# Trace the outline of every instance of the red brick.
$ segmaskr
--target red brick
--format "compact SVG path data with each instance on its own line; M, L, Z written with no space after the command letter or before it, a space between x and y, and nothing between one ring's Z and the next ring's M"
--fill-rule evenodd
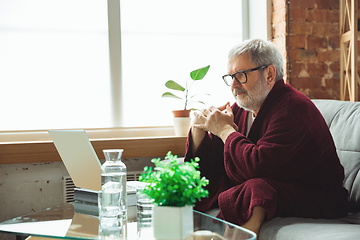
M316 60L317 54L315 50L313 49L307 50L309 49L290 49L289 52L290 59L294 60L303 61L312 60Z
M340 16L339 11L331 11L326 12L326 22L329 23L339 23L340 19Z
M315 2L312 0L292 0L294 1L290 1L290 8L300 8L313 9L315 6Z
M289 47L294 48L305 48L305 35L290 35L289 38L289 43L288 41Z
M316 63L312 62L307 64L307 71L310 77L324 77L328 72L328 66L324 63Z
M305 63L299 62L291 61L290 68L291 66L291 76L296 77L301 77L302 73L304 73L304 71L307 75L306 68L306 67Z
M319 22L319 24L315 24L314 29L314 35L321 37L325 37L336 36L341 37L339 36L340 34L339 25L338 25L320 24Z
M323 11L313 10L312 11L308 11L307 21L310 22L324 22L324 15Z
M290 22L290 34L297 34L312 35L314 30L314 29L313 25L309 23L297 22Z
M316 0L316 5L318 9L339 9L339 0Z
M286 51L284 49L284 52L283 52L280 50L282 56L283 62L283 67L285 72L285 70L288 71L288 57L287 57L288 55Z
M340 47L340 37L336 36L332 37L329 37L329 46L331 46L331 48L335 50L335 49L339 49Z
M334 62L329 65L330 71L335 75L333 76L339 78L340 76L340 63L338 62Z
M309 89L297 89L298 91L306 95L306 96L310 98L309 95Z
M325 79L325 88L330 89L339 90L340 88L340 79L338 78L333 78L329 79Z
M306 9L293 8L295 9L293 9L288 10L291 12L289 14L290 20L297 21L306 21Z
M285 0L273 0L273 4L274 14L272 18L273 30L273 40L284 54L284 62L285 80L290 82L303 93L312 98L339 99L340 54L339 5L338 0L295 0L291 1ZM360 71L360 40L359 42L359 73ZM287 4L289 1L290 7L289 12L287 12ZM289 77L289 60L291 60L290 70L291 74ZM287 13L291 21L288 21Z
M328 42L326 38L322 37L311 36L307 36L307 40L306 38L307 44L307 49L312 49L323 48L327 48L328 46Z
M339 62L340 60L340 50L328 50L326 51L318 51L318 61L323 62Z
M309 89L308 94L308 96L312 99L339 99L339 90L327 89L321 88L317 88L315 89Z
M322 78L320 77L309 77L297 78L293 77L291 78L292 82L292 86L297 89L306 89L321 88L322 86Z

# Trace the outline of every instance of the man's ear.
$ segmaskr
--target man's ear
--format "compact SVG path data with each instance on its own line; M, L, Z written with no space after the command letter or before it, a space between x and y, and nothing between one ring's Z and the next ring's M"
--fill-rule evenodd
M276 75L276 71L275 66L271 64L271 65L268 66L268 69L266 78L267 84L274 84Z

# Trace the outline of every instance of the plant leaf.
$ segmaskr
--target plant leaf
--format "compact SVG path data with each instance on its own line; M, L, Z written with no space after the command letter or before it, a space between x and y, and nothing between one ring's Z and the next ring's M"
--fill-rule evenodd
M182 98L177 96L172 93L168 92L166 92L161 96L163 97L167 97L179 99L183 99Z
M167 161L163 161L159 158L150 160L155 164L155 173L151 167L144 168L145 171L141 174L141 181L149 183L144 189L143 192L153 199L156 204L160 206L175 206L194 205L196 201L208 196L208 191L202 188L208 184L208 180L204 177L200 178L200 171L196 169L198 166L199 158L196 158L190 162L185 162L181 164L179 162L176 155L172 155L170 151L169 151L165 158Z
M210 94L204 93L200 94L198 94L190 96L189 99L195 98L202 95L209 96L210 96Z
M172 80L170 80L166 82L165 85L167 88L180 91L184 92L185 90L186 89L174 81Z
M201 101L196 101L199 103L203 105L206 105L205 102Z
M194 80L200 80L204 78L208 71L210 67L210 65L207 66L199 69L197 69L195 70L190 73L191 78Z

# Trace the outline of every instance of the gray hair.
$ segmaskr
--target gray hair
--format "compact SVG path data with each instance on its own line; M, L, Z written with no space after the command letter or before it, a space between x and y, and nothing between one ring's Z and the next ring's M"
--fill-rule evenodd
M276 74L275 81L279 80L283 78L283 61L282 56L275 44L269 41L265 41L260 39L249 40L245 41L238 45L232 48L229 53L228 58L229 61L238 57L244 54L249 54L250 60L253 63L258 66L273 64L276 70Z

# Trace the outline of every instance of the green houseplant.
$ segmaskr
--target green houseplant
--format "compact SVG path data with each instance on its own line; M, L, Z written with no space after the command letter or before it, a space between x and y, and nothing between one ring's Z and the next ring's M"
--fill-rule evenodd
M206 75L210 67L210 65L194 70L190 72L190 76L193 81L192 81L190 85L187 80L185 83L185 87L184 87L178 83L172 80L168 80L165 84L165 86L169 89L182 92L183 96L180 97L171 92L166 92L162 94L162 97L168 97L183 100L184 104L184 109L182 110L192 110L187 108L190 103L194 103L196 102L202 104L204 104L204 102L197 100L192 99L199 95L200 94L194 94L190 95L190 90L193 85L195 81L202 80ZM205 94L208 95L210 94Z
M185 87L176 82L172 80L168 80L165 85L168 89L177 91L183 94L179 96L171 92L166 92L162 94L162 97L166 97L171 98L182 100L184 103L184 108L180 110L173 110L174 120L174 124L175 134L178 136L186 136L190 127L190 111L196 108L188 108L189 104L195 103L206 104L203 102L195 98L201 94L190 94L190 90L195 82L204 78L206 75L210 67L210 65L194 70L190 72L190 76L192 80L191 82L185 81ZM208 94L202 94L205 95L210 95Z
M200 159L196 158L190 162L180 164L177 157L168 152L165 158L165 161L161 161L160 158L151 160L155 165L154 172L151 167L145 167L143 172L138 180L149 184L142 191L154 200L155 205L153 209L153 225L154 237L157 239L183 239L193 233L193 206L197 200L208 196L208 191L203 188L208 185L208 181L205 177L201 177L198 168Z
M200 173L197 169L199 164L200 159L197 157L190 162L186 162L180 165L176 155L174 157L169 150L165 158L166 161L161 161L160 158L150 160L155 164L154 172L151 167L145 167L143 172L138 180L140 181L148 183L143 192L155 201L153 202L160 206L172 206L181 207L187 205L193 206L197 200L208 196L208 191L203 188L208 184L208 180L204 177L201 178Z

